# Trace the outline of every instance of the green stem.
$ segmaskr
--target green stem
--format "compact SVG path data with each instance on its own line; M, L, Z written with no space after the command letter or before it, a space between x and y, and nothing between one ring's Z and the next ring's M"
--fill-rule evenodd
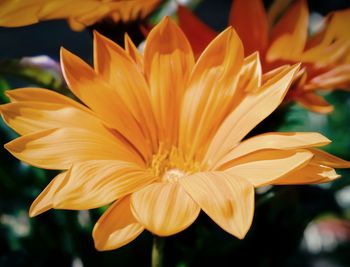
M166 239L154 235L153 239L152 254L152 267L162 267L163 265L163 254L164 240Z

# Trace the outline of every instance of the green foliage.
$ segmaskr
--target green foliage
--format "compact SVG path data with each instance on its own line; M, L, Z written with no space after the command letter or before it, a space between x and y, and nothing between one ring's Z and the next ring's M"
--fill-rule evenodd
M57 90L63 87L63 83L62 78L56 75L56 73L49 69L44 68L33 64L26 64L21 61L23 60L5 60L0 62L0 75L4 75L8 76L22 79L26 81L30 84L35 84L39 87L42 87Z

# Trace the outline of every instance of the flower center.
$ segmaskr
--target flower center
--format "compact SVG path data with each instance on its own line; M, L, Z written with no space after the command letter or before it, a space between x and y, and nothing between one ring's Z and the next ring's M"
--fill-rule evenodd
M170 169L163 174L162 179L162 180L170 182L177 182L179 178L181 178L186 175L186 172L183 171L179 169Z
M177 182L181 178L192 173L200 171L200 167L199 163L185 157L181 150L175 147L167 148L164 144L160 144L159 148L157 153L153 155L152 160L150 166L155 176L158 176L160 181L167 182Z

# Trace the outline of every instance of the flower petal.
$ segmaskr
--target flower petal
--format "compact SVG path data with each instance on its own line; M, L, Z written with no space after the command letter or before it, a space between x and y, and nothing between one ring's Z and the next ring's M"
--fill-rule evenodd
M0 17L0 26L14 27L30 25L38 22L42 20L53 19L58 19L67 18L72 15L72 10L75 10L79 15L84 13L88 13L97 8L98 8L98 3L95 1L85 1L86 3L82 6L80 1L70 2L70 9L65 8L69 1L52 1L48 2L43 0L29 1L16 1L15 4L13 0L5 0L1 2Z
M192 50L190 44L181 30L176 24L166 16L157 26L152 29L147 38L144 53L144 70L145 74L148 79L154 112L158 125L159 139L166 143L175 144L178 136L179 112L178 108L181 104L183 95L189 76L194 64L194 60Z
M187 8L181 5L178 5L177 14L180 28L181 28L190 42L192 46L194 53L197 58L201 54L210 42L216 37L217 33L210 28L210 27L205 24Z
M40 8L40 6L32 3L28 5L27 1L25 2L19 2L19 5L14 5L12 0L6 0L1 2L2 6L0 10L0 26L16 27L21 26L33 24L38 22L39 18L33 14L37 14Z
M346 41L340 40L334 42L327 46L319 45L311 48L303 52L299 60L305 63L310 63L314 64L314 66L318 68L331 66L333 64L339 64L339 61L347 55L350 47L350 43L349 40Z
M61 94L55 92L51 90L40 88L21 88L17 89L9 90L5 92L6 96L13 102L41 102L55 104L59 104L63 105L72 106L90 112L90 110L84 106L73 100Z
M61 49L61 63L64 76L72 92L87 105L98 114L97 115L111 127L115 129L123 135L123 137L130 141L141 154L145 159L150 155L149 147L140 127L140 126L132 115L127 105L118 94L116 89L112 87L98 75L94 71L92 68L78 57L64 49ZM127 91L128 87L122 89Z
M253 93L259 89L262 83L262 69L259 54L260 53L256 52L245 58L244 61L242 68L239 73L240 77L239 76L239 81L237 87L237 91L244 92Z
M315 146L323 146L329 144L331 141L322 135L318 133L314 132L280 132L278 133L267 133L258 135L248 139L240 143L219 161L217 165L213 169L218 167L235 159L240 157L251 153L256 151L270 149L286 149L307 148Z
M233 26L237 32L243 43L245 51L245 55L249 55L255 51L264 52L267 46L268 42L268 23L266 13L264 8L263 1L259 0L252 0L248 1L242 0L237 0L233 2L231 7L229 24Z
M6 144L5 147L10 153L19 159L29 164L41 168L67 170L72 164L80 161L101 159L116 159L134 162L142 166L144 163L136 153L132 151L117 139L106 139L106 137L89 131L77 128L63 128L59 129L51 129L38 132L20 137Z
M327 46L332 43L336 40L349 40L349 33L347 27L349 25L350 21L350 8L347 8L347 9L335 11L327 15L324 22L326 25L322 33L322 30L321 33L323 39L321 40L323 45Z
M184 178L179 181L187 192L208 216L222 228L229 233L241 239L243 239L249 229L252 222L254 210L254 188L249 182L242 178L236 176L214 171L213 173L198 173Z
M333 106L328 103L322 96L318 95L314 92L312 91L308 91L310 92L301 93L303 94L293 96L293 99L299 104L309 110L314 112L326 114L331 112L334 110Z
M339 88L348 89L350 84L350 64L344 64L335 67L326 72L323 73L312 78L305 87L305 88L309 90L318 89L328 89Z
M144 136L148 138L148 143L152 142L156 144L156 126L151 104L151 98L148 86L144 76L140 69L124 49L109 39L94 31L94 67L96 72L103 77L103 80L108 82L114 90L113 93L119 97L118 106L120 102L124 103L123 108L131 113L133 119L135 119Z
M256 152L243 157L236 161L232 161L229 166L221 168L226 173L243 177L256 187L271 184L272 182L296 169L299 169L307 164L313 158L313 153L306 150L298 151L269 150L268 150Z
M247 94L227 117L220 127L211 141L204 160L209 166L216 164L216 162L232 149L241 139L259 123L274 111L282 101L293 79L299 68L299 64L285 69L279 72L264 84L258 91L253 94Z
M155 178L150 172L143 169L134 164L128 162L112 160L91 160L73 164L74 165L68 171L65 184L55 193L54 200L54 208L59 209L66 209L81 210L97 208L108 204L117 199L134 192L152 182Z
M9 126L17 132L22 135L28 134L43 130L61 127L74 127L87 129L93 132L104 134L111 135L99 119L92 114L92 112L86 112L82 109L77 108L71 105L51 103L22 101L20 102L11 103L0 106L0 111L5 122Z
M281 60L294 60L298 61L305 47L306 42L308 33L308 9L307 4L305 0L297 0L287 12L280 20L275 27L272 32L271 39L271 44L268 50L266 57L268 61Z
M160 0L146 0L148 1L132 0L104 1L96 0L73 1L67 0L56 0L52 1L42 0L29 0L25 1L1 0L0 19L0 26L15 27L33 24L43 20L56 19L68 19L71 25L74 30L81 30L85 27L96 23L105 17L109 17L113 22L136 20L143 19L155 9L160 2Z
M139 191L133 193L131 199L132 211L139 222L144 225L146 229L159 236L168 236L179 232L183 230L193 223L199 214L200 209L196 203L188 196L179 183L173 182L175 183L154 183Z
M317 164L324 165L335 168L350 168L350 161L347 161L330 154L324 151L317 149L308 149L315 155L313 161L317 163Z
M133 60L136 64L141 72L143 72L143 67L144 63L143 62L143 58L135 45L132 41L127 33L125 33L124 43L125 49L127 53Z
M237 75L243 63L243 46L238 36L232 28L228 28L210 43L197 62L191 76L189 86L185 93L181 111L180 124L180 138L179 142L182 149L191 158L195 153L199 154L201 148L207 144L207 140L209 140L224 118L230 108L232 98L235 93L238 75Z
M59 188L64 184L67 172L63 172L59 174L58 174L40 194L34 201L31 206L29 212L29 216L32 217L36 216L48 210L53 208L53 203L54 195Z
M96 249L100 251L116 249L129 243L137 237L143 232L144 228L141 224L137 222L132 213L130 207L130 197L128 196L121 199L108 208L100 218L95 225L93 231L93 236L95 244Z
M336 173L334 169L323 165L320 165L311 161L311 163L284 176L274 181L273 180L273 184L278 185L311 184L316 184L328 182L332 181L339 178L341 176Z

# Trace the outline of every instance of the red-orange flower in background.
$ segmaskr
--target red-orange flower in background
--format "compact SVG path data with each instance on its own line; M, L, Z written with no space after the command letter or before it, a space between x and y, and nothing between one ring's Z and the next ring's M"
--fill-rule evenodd
M69 0L2 0L0 3L0 26L13 27L24 26L36 23L43 20L62 19L67 19L72 29L79 31L105 18L111 19L115 22L121 21L126 22L143 18L150 14L160 2L160 0L77 0L73 1Z
M244 58L243 45L233 29L229 28L215 38L196 61L189 43L182 31L174 22L166 18L148 34L143 56L139 53L129 38L125 39L125 50L108 39L96 33L94 37L94 68L66 50L62 48L61 59L64 76L71 90L85 105L49 90L37 88L23 88L6 92L12 103L0 106L4 121L22 136L4 145L17 158L29 164L42 168L63 170L36 199L30 208L30 215L35 216L52 208L61 209L91 209L113 203L95 225L93 233L96 249L101 250L114 249L133 241L145 228L158 236L168 236L179 232L191 225L202 210L227 232L242 239L250 228L254 211L254 187L270 184L307 184L327 182L340 177L333 168L350 167L350 163L314 148L330 143L328 139L317 133L267 133L241 141L253 128L277 108L283 99L299 66L284 66L270 73L262 74L259 58L256 53Z
M258 50L262 60L263 70L268 71L287 63L303 62L302 67L293 83L292 88L287 96L286 100L293 99L311 111L325 113L332 111L333 107L321 96L315 93L319 90L342 89L350 89L350 34L347 29L350 22L350 9L334 12L326 16L324 29L312 37L308 37L309 14L306 0L296 0L274 26L269 25L267 15L261 0L234 0L230 12L229 24L234 27L242 40L245 48L246 56ZM180 6L178 11L179 23L193 46L195 52L197 56L214 37L217 33L204 24L187 9Z

